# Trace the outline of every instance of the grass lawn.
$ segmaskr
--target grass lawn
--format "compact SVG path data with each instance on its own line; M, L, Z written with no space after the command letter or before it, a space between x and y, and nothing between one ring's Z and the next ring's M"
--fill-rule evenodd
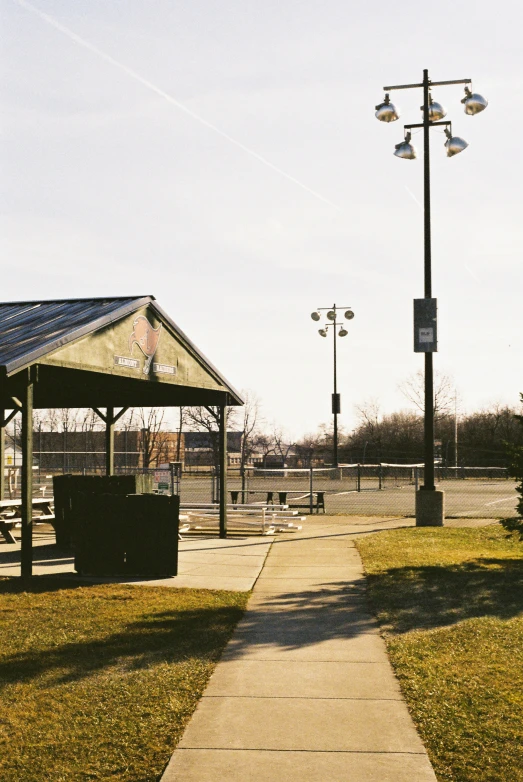
M368 578L370 598L385 635L389 653L412 715L431 758L438 780L458 782L516 782L523 779L523 544L516 535L508 537L506 531L497 525L480 529L425 528L385 531L356 541Z
M150 782L158 779L197 704L216 662L247 602L247 593L110 585L82 586L39 579L25 592L19 580L0 580L0 777L3 782L70 782L94 780L117 782Z

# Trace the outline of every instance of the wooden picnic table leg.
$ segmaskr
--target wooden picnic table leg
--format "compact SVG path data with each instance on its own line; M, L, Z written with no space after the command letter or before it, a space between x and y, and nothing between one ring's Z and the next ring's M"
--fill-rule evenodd
M7 543L11 544L15 544L16 540L12 534L7 523L4 521L0 521L0 533L4 538Z

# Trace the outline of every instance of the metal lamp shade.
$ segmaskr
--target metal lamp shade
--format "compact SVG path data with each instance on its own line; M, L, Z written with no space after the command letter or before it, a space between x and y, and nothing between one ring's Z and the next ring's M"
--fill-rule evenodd
M436 102L431 101L429 105L429 121L438 121L442 119L446 116L447 112L445 108L440 104Z
M319 312L316 311L311 313L311 317L313 321L319 321L321 317Z
M464 105L464 110L467 115L474 115L479 113L485 109L488 105L488 101L484 97L479 94L470 92L470 90L466 89L466 97L461 101Z
M336 317L336 314L334 310L331 310L327 312L327 318L332 321L334 321Z
M338 333L338 334L340 337L344 337L348 335L348 331L345 329L343 328L342 327Z
M318 333L323 337L327 337L327 330L322 328L323 329L319 329Z
M344 317L349 320L353 319L354 317L354 313L352 310L348 309L345 313Z
M395 145L395 150L394 155L400 158L412 160L417 158L417 150L409 141L405 140L399 144Z
M456 136L452 136L445 142L445 146L447 150L447 156L451 157L461 152L468 147L468 142L461 138Z
M376 113L375 115L378 120L389 123L395 121L400 118L400 113L396 106L390 102L388 94L386 94L384 101L376 106Z

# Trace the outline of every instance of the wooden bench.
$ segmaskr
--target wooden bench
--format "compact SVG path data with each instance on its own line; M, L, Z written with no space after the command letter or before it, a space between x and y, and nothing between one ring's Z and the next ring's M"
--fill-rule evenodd
M0 532L7 543L17 543L11 532L12 528L21 522L22 514L22 499L11 499L9 500L0 500ZM53 497L32 498L33 514L32 521L35 523L46 521L53 522L55 518L53 504Z

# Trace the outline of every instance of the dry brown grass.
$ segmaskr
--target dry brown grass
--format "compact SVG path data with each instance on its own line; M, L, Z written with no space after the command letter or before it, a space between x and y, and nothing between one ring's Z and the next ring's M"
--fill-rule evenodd
M0 678L2 689L0 704L0 776L3 782L72 782L90 780L110 780L114 782L144 782L158 779L202 693L215 664L246 604L247 593L238 593L112 585L79 587L39 579L25 592L18 579L0 581Z

